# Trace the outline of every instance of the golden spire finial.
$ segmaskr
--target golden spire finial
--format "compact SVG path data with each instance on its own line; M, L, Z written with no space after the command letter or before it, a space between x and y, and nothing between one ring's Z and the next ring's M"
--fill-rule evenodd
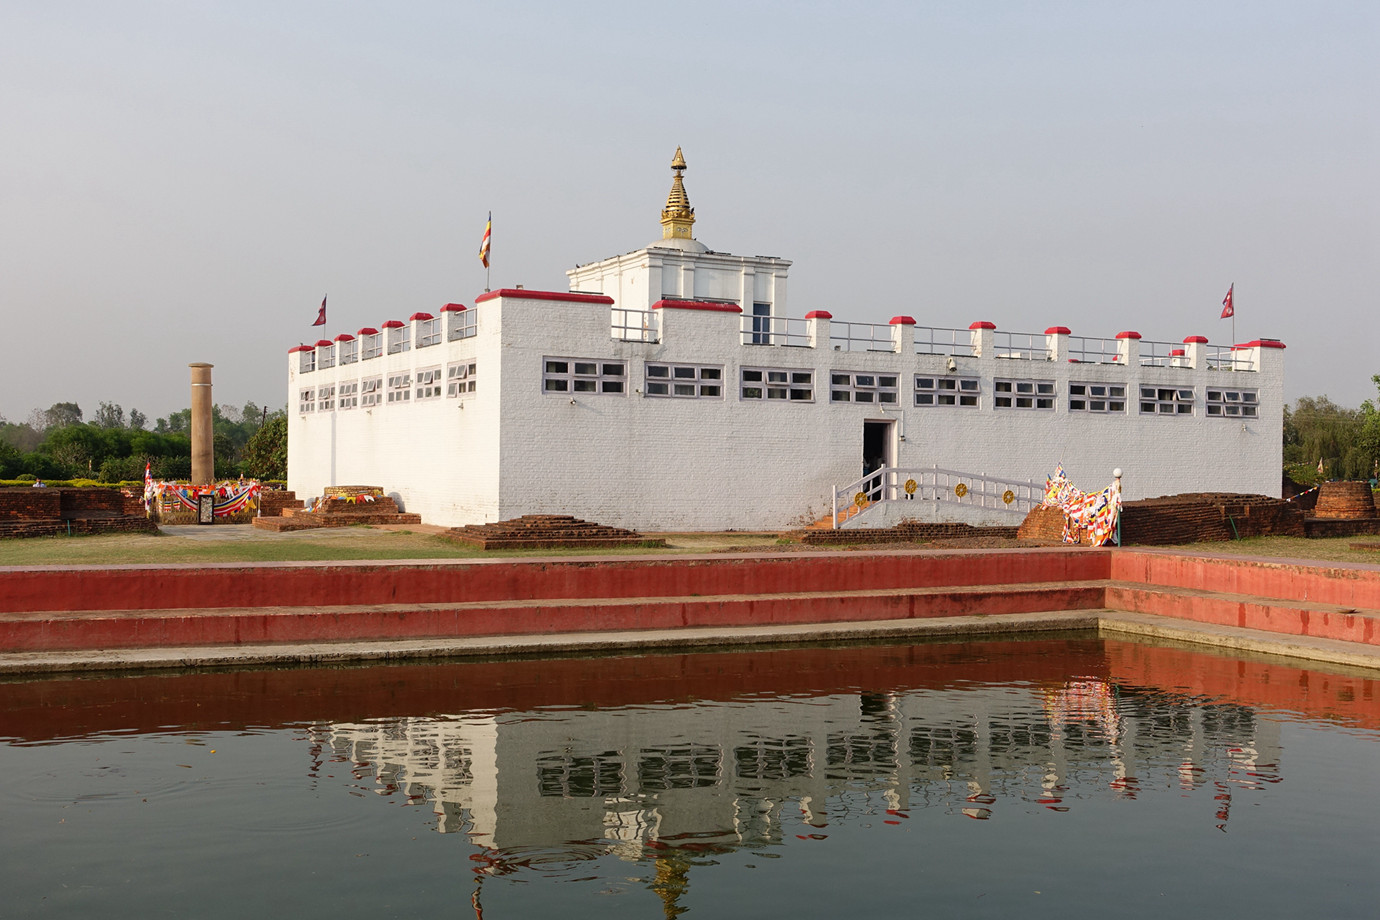
M683 185L682 173L687 167L680 147L678 147L671 165L676 174L665 207L661 213L661 223L663 227L663 239L693 239L692 228L695 218Z

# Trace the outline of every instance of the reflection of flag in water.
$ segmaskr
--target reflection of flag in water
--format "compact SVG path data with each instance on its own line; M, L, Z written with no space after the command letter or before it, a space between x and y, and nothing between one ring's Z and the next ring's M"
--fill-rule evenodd
M479 250L479 257L485 269L489 267L489 258L491 246L492 216L490 212Z
M1234 304L1233 300L1234 288L1234 282L1230 287L1223 301L1223 310L1220 318L1228 318L1234 316Z

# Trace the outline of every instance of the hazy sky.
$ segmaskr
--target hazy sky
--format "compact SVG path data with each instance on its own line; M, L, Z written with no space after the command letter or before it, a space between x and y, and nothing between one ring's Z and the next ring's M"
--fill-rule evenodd
M1226 344L1232 325L1218 316L1228 284L1237 285L1237 340L1274 337L1286 342L1286 396L1326 394L1349 407L1376 395L1380 119L1380 4L1369 2L812 3L228 2L9 0L0 8L0 413L13 422L57 401L78 401L89 419L102 399L158 417L189 405L189 361L213 362L216 402L286 405L286 351L295 344L472 299L485 287L476 253L487 210L495 212L492 285L565 290L565 268L636 249L657 238L675 147L683 145L697 238L714 250L791 258L790 315L826 308L840 321L882 322L904 312L923 325L962 327L981 319L1018 333L1066 324L1078 335L1110 337L1127 328L1166 342L1197 333ZM328 327L310 329L323 293L330 293Z

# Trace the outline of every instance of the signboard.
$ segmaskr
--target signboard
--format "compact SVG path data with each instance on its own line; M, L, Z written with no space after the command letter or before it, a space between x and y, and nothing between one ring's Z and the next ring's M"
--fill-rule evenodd
M197 524L214 524L214 506L215 498L214 494L203 494L198 496L197 501Z

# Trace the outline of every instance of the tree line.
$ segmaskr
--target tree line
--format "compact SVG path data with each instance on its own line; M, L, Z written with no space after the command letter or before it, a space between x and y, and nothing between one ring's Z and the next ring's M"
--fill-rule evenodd
M1301 397L1284 412L1283 460L1284 472L1296 482L1310 485L1320 481L1375 479L1380 471L1380 400L1365 400L1357 410L1339 406L1325 396ZM1380 390L1380 373L1371 378Z
M110 483L143 479L146 463L153 477L166 480L187 479L191 471L190 407L156 420L150 428L148 418L136 408L127 412L118 404L103 401L88 422L79 404L61 401L46 409L34 409L25 422L13 423L0 416L0 479L65 480L83 478ZM270 411L251 401L238 408L224 403L211 408L216 475L230 479L241 475L262 479L281 479L286 477L286 419L284 410Z

